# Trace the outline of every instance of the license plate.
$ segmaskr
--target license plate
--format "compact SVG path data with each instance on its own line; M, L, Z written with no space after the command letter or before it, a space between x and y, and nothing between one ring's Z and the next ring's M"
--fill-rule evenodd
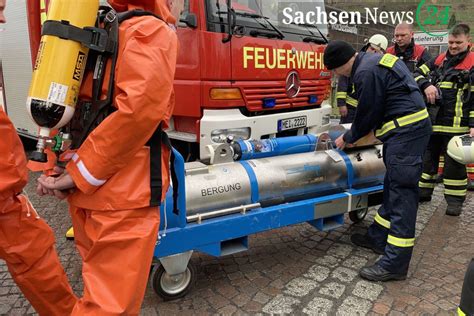
M299 116L301 117L297 117L279 120L278 123L278 130L279 132L287 130L302 128L307 126L307 117L305 116Z

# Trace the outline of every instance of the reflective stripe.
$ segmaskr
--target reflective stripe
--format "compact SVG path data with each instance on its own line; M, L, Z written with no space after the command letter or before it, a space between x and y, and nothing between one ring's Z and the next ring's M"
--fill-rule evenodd
M445 189L444 192L445 195L460 196L466 196L467 192L467 189L459 190Z
M377 211L374 220L383 227L390 229L390 221L387 220L380 216Z
M444 162L440 162L439 165L440 168L443 168L445 164Z
M41 19L40 17L41 23L42 26L47 19L47 15L46 12L42 12L44 13L41 13Z
M346 103L354 107L357 107L358 105L358 100L355 99L349 96L347 96L346 101Z
M454 133L464 133L469 131L469 127L458 127L446 126L434 125L433 128L433 132L437 132Z
M385 54L381 59L379 62L379 65L386 66L384 67L392 68L398 59L399 58L395 56L390 54Z
M460 307L458 307L457 311L457 315L460 316L466 316L466 314L462 311Z
M341 99L345 99L347 96L347 92L337 92L336 94L336 98Z
M421 75L417 77L416 76L415 81L419 81L421 79L425 78L425 77Z
M424 74L425 75L427 75L430 71L429 67L425 64L423 65L419 68Z
M453 88L454 84L454 82L441 82L438 84L439 88L449 89Z
M467 167L466 169L468 173L474 173L474 167Z
M440 162L444 162L445 158L444 155L440 155L439 160Z
M445 185L458 186L463 186L468 184L467 181L467 179L459 180L453 180L444 178L443 181L443 182Z
M469 117L472 118L474 118L474 111L470 111Z
M436 177L436 175L431 175L426 173L422 173L422 179L427 180L434 180Z
M459 127L461 123L461 121L463 114L463 105L462 98L463 90L459 89L457 94L456 99L455 114L453 127Z
M457 88L464 90L469 88L469 86L470 85L466 84L461 88L459 88L455 82L444 81L444 82L437 83L439 88L448 89L459 89Z
M388 235L387 242L395 246L400 247L406 248L409 247L413 247L415 243L415 238L400 238L390 235Z
M434 189L436 184L434 183L427 183L419 181L418 185L421 189L422 188Z
M406 126L423 120L429 117L429 115L426 109L426 108L418 112L410 114L389 122L385 123L382 127L382 128L376 131L376 137L377 137L381 136L394 129L397 127L395 123L395 121L397 122L400 127Z
M43 24L47 19L46 9L46 5L45 0L41 0L40 5L40 10L41 14L40 15L40 20L42 26Z
M96 179L88 170L82 161L77 162L77 166L81 174L88 183L94 186L100 186L102 185L107 181L105 180Z

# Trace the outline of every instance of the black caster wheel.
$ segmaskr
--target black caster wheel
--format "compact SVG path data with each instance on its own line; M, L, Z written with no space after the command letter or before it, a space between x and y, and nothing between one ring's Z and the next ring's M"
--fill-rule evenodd
M364 220L368 212L368 208L363 208L365 209L361 209L349 212L349 216L350 220L354 223L358 223Z
M153 269L152 273L151 278L152 287L156 294L161 297L165 300L172 300L177 299L183 297L192 290L196 280L197 274L195 266L190 262L189 262L185 272L177 275L172 276L166 273L165 269L161 264L157 264Z

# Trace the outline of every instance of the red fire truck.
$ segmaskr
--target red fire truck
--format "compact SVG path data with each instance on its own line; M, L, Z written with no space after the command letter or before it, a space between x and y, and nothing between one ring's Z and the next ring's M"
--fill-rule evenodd
M278 18L285 0L185 0L186 6L180 21L178 31L180 50L175 81L176 105L168 133L174 144L188 161L197 159L206 160L214 148L232 137L236 139L261 139L274 137L320 133L328 128L331 108L327 100L330 94L331 73L324 68L323 57L326 30L307 25L283 24ZM18 0L8 2L6 13L8 22L0 32L1 45L0 82L0 102L6 109L21 135L35 138L38 130L28 116L25 105L32 69L40 39L41 24L46 18L48 0ZM312 4L324 7L324 2L317 0L306 0L307 4Z

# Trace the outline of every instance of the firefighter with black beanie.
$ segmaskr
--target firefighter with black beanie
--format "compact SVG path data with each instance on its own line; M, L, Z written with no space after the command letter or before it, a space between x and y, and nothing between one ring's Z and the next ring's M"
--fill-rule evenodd
M384 255L374 265L362 268L360 272L361 277L373 281L402 280L406 278L415 242L415 228L418 205L418 180L422 171L422 157L429 139L432 128L422 95L411 73L403 62L395 56L388 54L383 55L366 53L357 53L348 43L341 41L332 41L325 49L324 62L327 68L334 71L337 75L345 75L354 83L356 96L359 102L354 121L350 130L335 141L338 149L344 149L346 145L354 143L359 139L374 131L377 138L384 142L383 159L387 170L384 181L384 192L383 203L376 214L374 223L370 226L366 235L356 234L350 238L354 244L371 249L375 252Z

